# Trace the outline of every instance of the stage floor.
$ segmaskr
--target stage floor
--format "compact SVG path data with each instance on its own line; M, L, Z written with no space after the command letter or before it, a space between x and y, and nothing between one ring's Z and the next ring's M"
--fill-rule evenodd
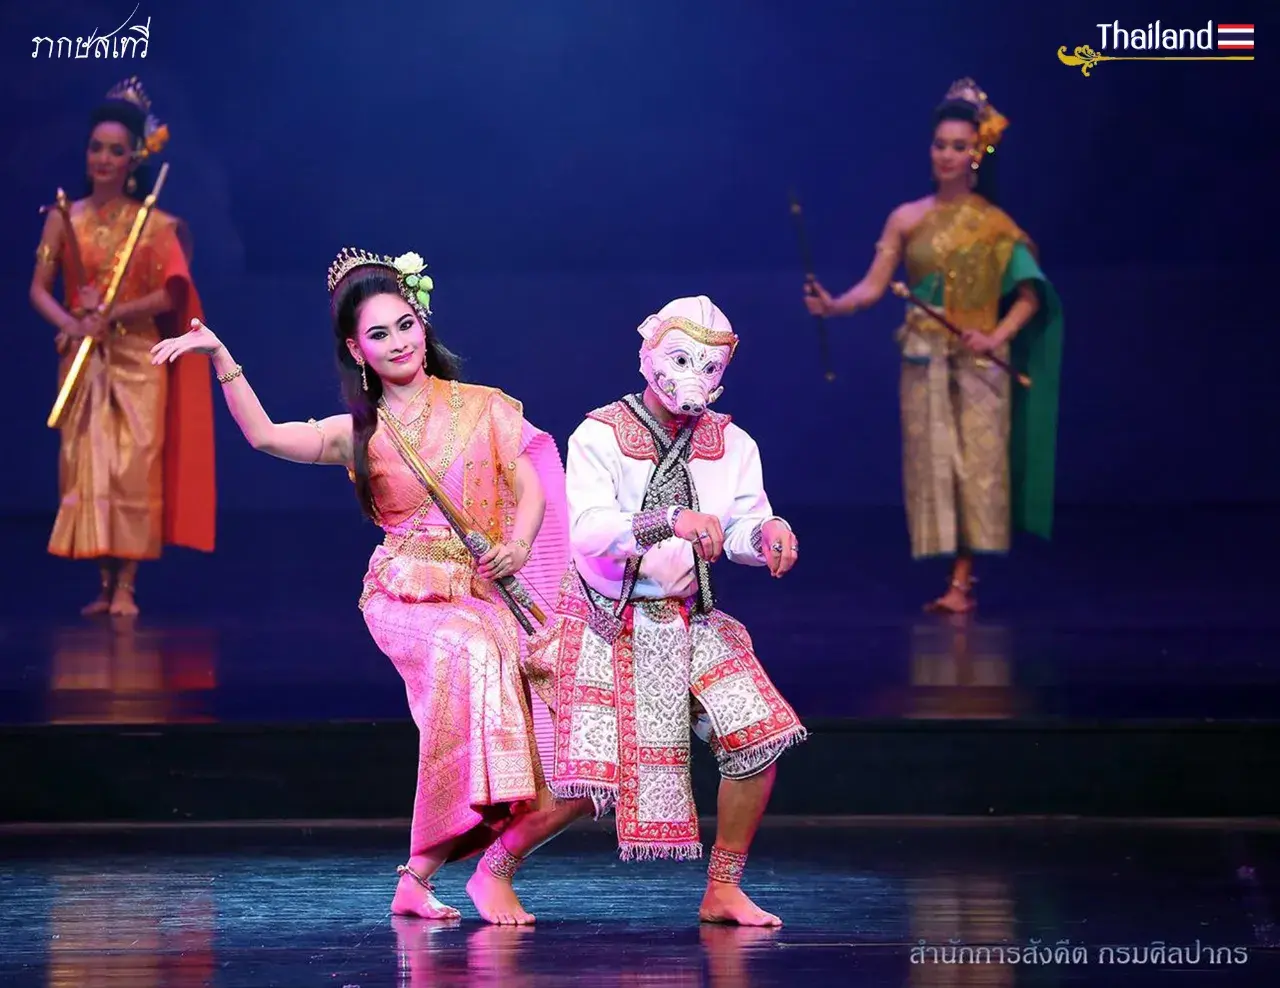
M802 562L785 580L771 580L766 571L720 563L714 570L721 606L744 621L771 676L805 719L1014 718L1069 722L1280 720L1280 566L1280 522L1275 511L1189 509L1177 511L1064 511L1053 544L1021 539L1012 558L980 561L979 611L966 619L924 616L920 604L945 586L945 564L910 562L899 511L793 511L803 543ZM79 619L78 610L97 589L93 565L52 559L44 553L48 519L0 520L0 539L8 550L0 612L0 725L332 722L406 719L401 681L372 642L356 605L366 561L380 533L351 513L226 516L214 556L176 551L139 575L140 620Z
M946 585L946 564L910 561L899 512L788 511L802 540L802 563L782 581L763 570L721 563L714 568L720 605L744 621L770 674L812 731L810 741L786 754L770 807L784 815L1100 815L1138 817L1280 816L1280 566L1280 524L1274 511L1064 512L1053 544L1021 539L1012 558L982 561L979 612L959 619L923 615L920 605ZM97 587L94 566L52 559L43 551L48 519L0 521L0 537L11 552L0 629L0 754L9 783L0 796L0 824L32 822L394 819L409 816L418 742L398 676L372 642L357 606L362 574L379 532L360 518L351 513L225 516L215 555L175 552L140 574L140 620L81 619L76 612ZM702 807L714 806L715 771L702 745L694 745L695 791Z
M538 924L522 929L488 927L462 891L472 863L448 865L438 878L439 895L464 913L451 924L390 917L388 913L404 833L387 831L144 831L131 834L0 837L6 866L0 885L7 920L0 928L0 980L16 988L51 984L250 988L267 985L400 986L684 985L742 988L794 985L922 986L1105 985L1275 985L1280 969L1276 908L1280 870L1280 835L1267 829L1205 829L1036 824L942 827L899 823L891 828L836 826L768 827L760 833L747 873L746 888L786 924L776 931L701 926L695 918L705 876L703 863L619 863L607 835L589 827L569 832L531 858L516 883Z

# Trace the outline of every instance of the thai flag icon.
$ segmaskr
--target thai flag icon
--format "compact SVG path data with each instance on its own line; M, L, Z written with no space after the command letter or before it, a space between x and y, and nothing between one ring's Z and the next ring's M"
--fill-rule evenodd
M1217 28L1218 42L1217 47L1221 49L1240 50L1254 50L1254 24L1219 24Z

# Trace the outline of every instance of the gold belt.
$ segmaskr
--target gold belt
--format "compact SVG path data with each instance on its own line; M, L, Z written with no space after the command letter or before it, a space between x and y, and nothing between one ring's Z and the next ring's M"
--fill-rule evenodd
M906 310L905 323L908 328L915 331L931 331L946 330L936 320L913 305Z
M403 535L386 534L383 543L384 548L393 555L436 562L451 562L463 565L473 564L473 557L470 551L456 534L440 535L432 533L411 532Z

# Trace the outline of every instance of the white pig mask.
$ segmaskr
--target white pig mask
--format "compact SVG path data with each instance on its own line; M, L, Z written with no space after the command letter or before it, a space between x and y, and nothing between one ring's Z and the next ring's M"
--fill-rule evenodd
M736 349L738 339L724 313L705 296L676 299L645 320L637 329L644 341L640 350L640 372L666 408L675 415L698 417L722 394L721 379Z

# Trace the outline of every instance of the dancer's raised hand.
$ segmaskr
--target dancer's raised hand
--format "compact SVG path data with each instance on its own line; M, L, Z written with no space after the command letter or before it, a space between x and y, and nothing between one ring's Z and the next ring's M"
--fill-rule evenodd
M165 339L156 344L150 351L153 365L171 362L186 353L198 353L213 354L222 348L222 343L213 332L198 319L192 319L190 331L180 336Z

